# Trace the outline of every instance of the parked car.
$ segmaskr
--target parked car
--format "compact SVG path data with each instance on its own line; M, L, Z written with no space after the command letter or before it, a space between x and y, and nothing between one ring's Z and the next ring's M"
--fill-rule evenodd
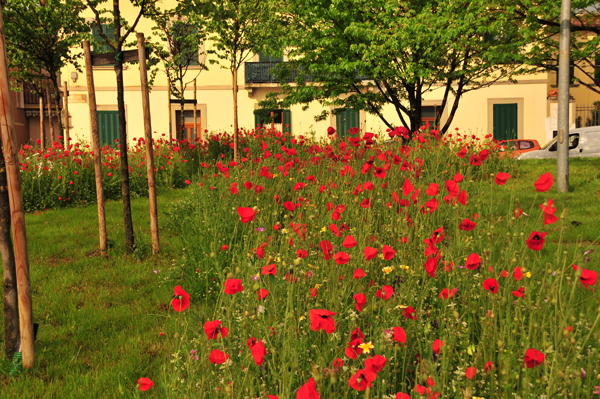
M600 126L578 128L569 131L569 157L600 157ZM539 150L520 154L517 159L532 159L557 158L557 139L556 137Z
M500 158L504 157L506 153L510 153L510 157L514 158L521 154L526 152L538 150L541 148L537 140L529 139L517 139L513 140L504 140L499 143L500 147Z

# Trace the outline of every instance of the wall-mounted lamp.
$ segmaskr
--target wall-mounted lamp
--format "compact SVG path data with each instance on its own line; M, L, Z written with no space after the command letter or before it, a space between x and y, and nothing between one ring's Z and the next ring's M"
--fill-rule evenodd
M76 72L71 72L71 79L73 82L74 84L77 81L78 77L78 73Z

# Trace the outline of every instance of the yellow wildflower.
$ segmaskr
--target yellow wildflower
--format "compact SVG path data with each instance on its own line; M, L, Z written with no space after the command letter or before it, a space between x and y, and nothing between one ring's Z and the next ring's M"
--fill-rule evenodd
M364 343L363 343L358 346L359 348L363 350L363 353L369 353L374 347L374 346L371 341Z
M530 278L531 278L531 272L526 272L524 275L525 277Z
M400 265L399 268L405 270L409 270L409 266L405 265Z
M386 266L388 267L384 267L382 270L386 275L393 271L394 268L392 267Z
M305 316L300 316L299 321L301 321L305 319Z
M324 227L319 231L323 232L326 232L326 227Z
M407 308L407 305L398 305L397 304L396 309L403 309Z

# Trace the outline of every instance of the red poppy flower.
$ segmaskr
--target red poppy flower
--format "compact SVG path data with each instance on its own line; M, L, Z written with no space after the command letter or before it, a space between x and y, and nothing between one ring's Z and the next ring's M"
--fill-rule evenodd
M300 189L304 188L306 184L304 183L298 182L300 183L296 183L293 189L294 191L298 191Z
M522 279L523 277L523 275L521 267L517 266L514 270L513 272L513 276L516 281L518 281Z
M465 267L470 270L475 270L479 267L481 263L481 259L479 255L475 253L471 253L467 258L466 262Z
M278 396L274 395L267 395L267 399L279 399Z
M394 290L392 286L388 285L384 285L381 289L377 291L376 295L378 298L382 298L386 301L388 301L393 294Z
M467 194L465 190L462 190L457 197L457 200L461 205L466 206L467 202L468 202L468 198Z
M250 337L247 342L247 344L248 348L252 349L252 348L257 342L256 338L252 337Z
M330 126L329 128L328 126L327 133L329 135L333 135L336 131L336 129Z
M370 205L370 200L371 199L367 198L363 200L360 204L361 207L365 209L369 207L370 207L371 203Z
M310 293L312 297L316 297L317 295L317 288L311 288L310 291Z
M204 330L207 336L208 340L217 339L221 336L221 338L225 338L228 334L228 328L221 326L222 321L216 320L214 321L207 321L204 325Z
M148 378L145 377L138 379L138 383L140 391L147 391L153 386L153 382Z
M366 274L362 269L358 268L357 268L354 273L353 279L360 279L366 276Z
M264 357L266 356L267 352L265 348L262 340L260 340L255 344L251 347L252 356L257 366L261 366L264 362Z
M495 183L498 185L504 185L509 178L511 178L511 175L508 174L503 172L499 172L495 177Z
M253 187L253 184L251 182L247 181L243 184L246 189L249 190Z
M375 173L374 173L376 177L380 179L384 179L387 175L387 173L385 169L384 168L376 167L375 169Z
M229 357L228 355L220 350L216 349L215 349L210 353L209 357L209 361L213 364L222 364L226 362Z
M453 178L453 179L456 183L460 183L464 178L464 176L460 174L461 173L457 171L457 172Z
M244 288L241 283L241 279L227 279L225 285L225 291L224 289L225 294L234 295L235 293L243 291Z
M455 269L453 268L455 267L454 262L450 261L444 261L442 262L444 265L446 273L447 272L450 272Z
M468 367L466 371L466 376L470 381L476 374L476 368L474 367Z
M489 361L485 364L484 369L484 371L487 372L493 369L494 367L492 362L490 361Z
M543 204L539 206L542 210L544 214L544 225L554 224L557 220L558 222L558 217L555 216L556 208L554 204L552 199L549 199L546 205Z
M445 234L443 226L434 231L431 236L430 239L430 241L434 244L440 243L445 237Z
M489 291L493 294L496 294L498 289L498 285L497 281L493 278L487 278L483 283L483 287L484 289Z
M453 180L447 180L446 183L446 187L449 194L449 196L453 197L457 196L459 192L459 188L457 182L456 182Z
M425 269L431 278L434 278L437 268L437 263L439 259L440 258L434 257L427 259L425 263Z
M364 351L358 346L363 343L363 339L361 338L357 338L352 340L351 340L346 349L345 350L345 355L351 359L355 359Z
M334 221L339 221L341 218L341 213L337 211L334 211L331 216Z
M406 319L410 319L415 320L417 319L416 311L411 307L409 306L404 309L404 316Z
M376 374L377 373L381 371L384 367L387 361L388 360L384 357L380 355L376 355L371 358L367 359L365 362L365 368L366 370Z
M309 317L311 321L311 330L316 331L322 329L328 334L332 334L335 330L335 322L332 316L337 314L335 312L331 312L325 309L312 309L309 313Z
M517 218L517 219L521 216L522 212L522 209L520 208L515 208L514 213L515 218Z
M275 276L276 274L276 264L270 264L272 265L267 265L262 268L261 273L263 275L271 275Z
M367 387L372 387L372 383L376 378L376 374L369 371L365 369L361 369L356 372L350 379L349 384L352 388L359 391L363 391L367 389Z
M185 292L179 285L174 288L174 297L171 302L171 305L176 312L180 312L186 310L189 306L189 293Z
M319 243L320 247L323 251L323 256L325 260L327 260L331 259L332 256L330 252L333 248L332 244L328 241L324 240Z
M583 284L586 289L590 290L590 286L594 286L597 282L597 278L598 278L597 272L583 268L580 278L581 283ZM575 271L579 270L577 265L572 265L572 266Z
M400 344L405 344L406 342L407 337L405 332L403 328L397 326L393 328L394 332L394 334L393 339L397 342L402 343Z
M508 273L506 270L503 270L501 274L502 277L505 278L507 277Z
M332 365L332 368L336 369L336 368L340 369L339 368L343 367L344 362L339 357L335 359Z
M547 172L539 177L539 178L534 184L536 191L540 192L544 192L548 191L552 187L554 180L554 179L551 173Z
M348 263L350 259L350 257L348 253L344 252L339 252L335 254L334 257L335 262L339 265L343 265Z
M526 241L527 246L532 250L539 251L543 248L545 237L548 233L544 233L533 231L529 237Z
M441 348L444 344L444 342L438 339L437 339L433 342L432 347L432 349L435 354L439 354L439 352Z
M342 245L344 248L349 249L354 247L358 244L357 243L354 237L350 235L346 236Z
M236 209L240 217L241 222L243 223L247 223L251 222L254 218L256 214L254 210L252 208L246 207L240 207Z
M356 302L356 309L358 312L362 311L367 302L366 297L363 293L359 293L359 294L354 295L353 299L354 298Z
M387 245L384 245L382 249L382 253L384 257L385 260L392 260L396 253L396 251Z
M426 190L426 194L430 196L436 196L439 192L439 188L438 184L434 183L430 183L429 187Z
M262 193L264 191L264 187L259 185L257 185L255 189L255 192L258 194Z
M403 184L403 196L407 197L414 189L414 187L409 180L410 179L405 179L405 180Z
M531 348L526 351L526 353L524 357L524 361L527 368L532 368L539 365L544 361L545 357L545 355L536 349Z
M520 297L524 298L525 297L524 292L525 288L521 286L517 291L512 291L512 294L516 297Z
M365 247L364 252L365 257L367 261L371 260L375 258L378 252L379 251L375 248L369 247Z
M457 291L456 287L452 289L444 288L440 293L439 295L440 299L448 299L453 297Z
M477 225L476 223L467 218L466 218L460 223L459 228L459 230L468 231L474 230Z
M395 399L411 399L409 395L405 393L399 392L398 392L395 397Z
M294 211L295 209L295 205L294 203L290 201L285 201L283 205L288 211Z
M316 384L314 378L310 377L307 381L298 391L297 394L296 399L321 399L316 389Z
M258 296L259 300L263 300L269 295L269 291L263 288L261 288L256 292Z
M303 259L307 257L308 256L308 252L306 250L298 249L296 252L297 257Z

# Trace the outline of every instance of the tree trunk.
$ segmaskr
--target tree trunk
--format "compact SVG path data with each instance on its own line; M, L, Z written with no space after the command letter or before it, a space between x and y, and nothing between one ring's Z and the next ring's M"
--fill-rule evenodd
M181 96L180 105L180 123L178 139L180 141L184 139L185 139L184 130L185 132L185 120L184 116L185 108L185 96L182 78L180 81L180 92Z
M234 132L233 131L234 149L234 160L239 163L239 151L238 146L239 148L238 129L238 108L237 99L238 89L237 80L237 76L238 68L233 68L232 71L233 108L234 112L233 128Z
M12 358L17 349L19 334L19 322L16 271L15 261L10 231L11 227L11 218L5 162L2 153L2 144L0 141L0 253L2 258L3 270L4 304L4 347L5 353L8 359Z
M130 198L129 171L127 148L127 139L125 114L123 73L122 48L120 30L121 26L119 0L113 0L113 13L115 24L115 36L117 45L114 70L115 70L117 82L117 98L119 117L120 141L120 154L122 183L121 181L124 213L124 224L126 240L126 253L129 254L133 253L134 247L134 238Z
M58 136L62 136L63 129L63 125L61 115L60 98L61 100L60 93L60 88L59 86L56 78L54 78L53 82L55 102L55 110L57 115L58 125ZM64 146L66 149L66 142L64 142ZM64 140L64 135L63 138Z
M169 140L173 138L172 131L172 127L171 106L171 81L170 76L167 71L167 78L168 106L168 112L169 132Z
M51 104L51 97L48 83L47 81L45 85L47 97L47 108L49 123L49 127L51 142L51 147L53 147L53 144L55 140L54 129L52 117Z
M40 134L41 150L45 152L45 138L44 117L43 98L40 94L39 99L39 109L40 117L39 115L40 129Z

